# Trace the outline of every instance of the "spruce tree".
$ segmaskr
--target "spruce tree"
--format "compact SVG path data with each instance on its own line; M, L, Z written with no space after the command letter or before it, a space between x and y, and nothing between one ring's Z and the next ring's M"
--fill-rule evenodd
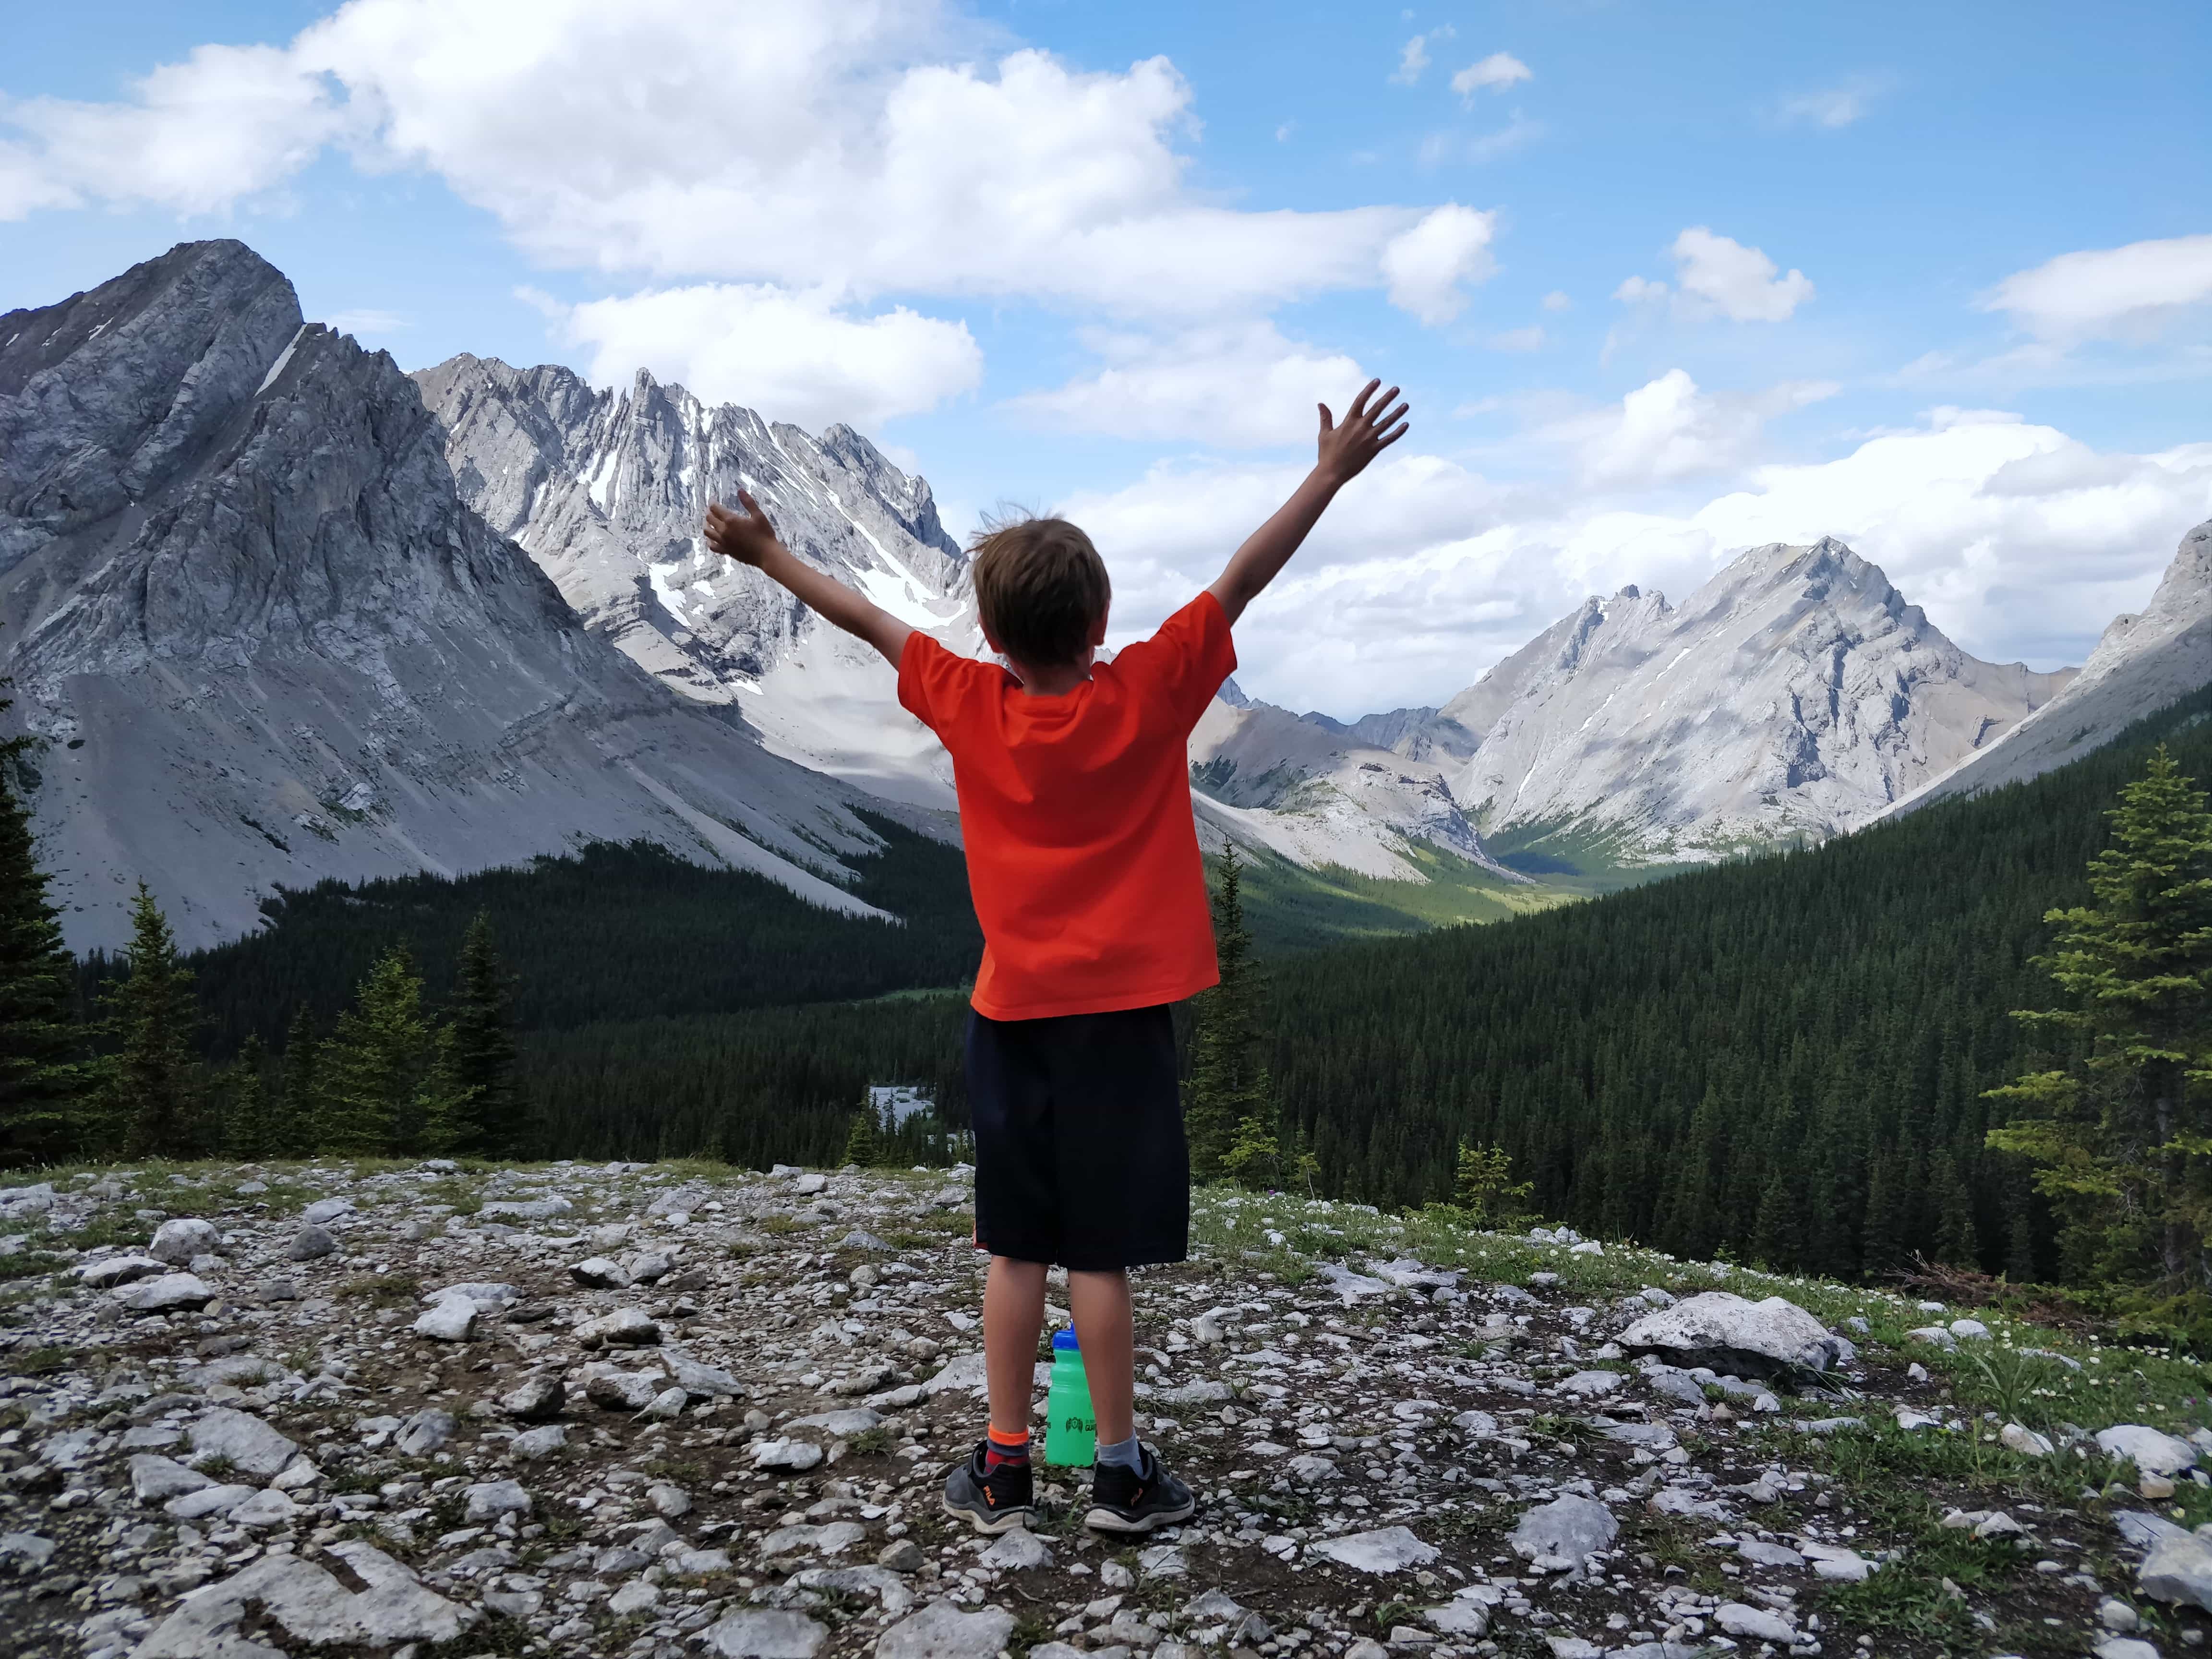
M324 1103L321 1090L321 1043L305 1006L296 1010L288 1030L281 1081L281 1103L276 1115L276 1137L278 1155L293 1158L310 1157L323 1148Z
M85 1077L78 1060L80 1036L74 1017L73 965L36 858L28 808L18 789L27 739L19 738L0 744L0 1165L48 1161L67 1151L79 1127L76 1120ZM10 705L0 699L0 713Z
M872 1101L865 1101L854 1115L843 1152L842 1162L866 1169L875 1166L881 1159L876 1113Z
M199 1022L192 975L179 960L173 932L143 880L132 901L133 935L126 953L125 978L107 989L102 999L104 1033L112 1047L101 1059L99 1115L126 1158L187 1156L194 1151L200 1099L194 1044Z
M227 1074L222 1140L226 1157L252 1162L276 1156L281 1153L279 1113L282 1103L270 1093L265 1077L266 1051L258 1034L248 1034Z
M471 922L463 943L448 1018L454 1089L466 1092L471 1123L457 1149L491 1158L513 1158L525 1154L529 1136L517 1080L517 1050L512 1030L506 974L496 951L489 915L480 909Z
M1510 1156L1501 1146L1474 1146L1463 1140L1458 1144L1454 1179L1454 1205L1467 1213L1471 1225L1493 1227L1511 1222L1523 1213L1533 1187L1528 1182L1512 1183Z
M359 984L354 1006L343 1012L320 1057L319 1094L324 1103L322 1150L351 1154L414 1153L427 1149L435 1104L437 1055L434 1032L422 1012L422 983L406 945L389 948Z
M1241 1141L1247 1146L1246 1163L1257 1157L1261 1141L1273 1142L1274 1114L1261 1037L1263 983L1253 954L1241 901L1241 861L1232 843L1218 859L1218 886L1212 900L1220 981L1193 1000L1195 1029L1185 1116L1193 1176L1203 1182L1234 1174L1229 1160Z
M2014 1016L2057 1042L2057 1063L1989 1093L2027 1111L1987 1136L1990 1146L2024 1155L2036 1166L2034 1183L2063 1219L2062 1250L2071 1274L2159 1286L2174 1294L2212 1287L2212 817L2203 793L2183 775L2162 744L2112 812L2112 842L2088 866L2093 903L2047 913L2057 933L2050 955L2039 959L2073 1006Z

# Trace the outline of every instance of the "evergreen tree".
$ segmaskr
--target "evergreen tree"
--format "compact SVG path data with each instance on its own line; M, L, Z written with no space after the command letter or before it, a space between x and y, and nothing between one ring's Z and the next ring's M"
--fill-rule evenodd
M1225 846L1217 863L1219 879L1213 903L1219 982L1193 999L1195 1028L1185 1117L1193 1175L1200 1182L1235 1175L1230 1159L1241 1141L1247 1147L1245 1164L1257 1156L1261 1140L1273 1141L1273 1113L1261 1035L1263 986L1254 955L1241 899L1241 863L1233 843Z
M422 982L405 945L390 947L360 983L355 1006L343 1013L320 1058L320 1095L325 1105L321 1139L323 1150L354 1154L413 1153L427 1150L441 1097L436 1036L422 1010Z
M1229 1149L1220 1160L1222 1171L1237 1183L1255 1191L1269 1190L1279 1183L1283 1161L1277 1137L1257 1115L1246 1116L1239 1122Z
M281 1081L281 1105L276 1115L277 1154L294 1158L310 1157L323 1148L325 1107L320 1088L322 1042L316 1035L308 1012L303 1006L295 1013L288 1031Z
M878 1131L877 1115L872 1102L865 1100L854 1115L843 1152L842 1163L866 1168L874 1167L881 1159Z
M38 866L27 806L18 789L28 738L18 738L0 744L0 1165L50 1160L67 1150L74 1136L83 1075L77 1060L80 1037L74 1018L73 964L46 890L46 878ZM0 713L11 705L0 699Z
M186 1156L192 1152L200 1097L193 1041L199 1024L191 972L179 963L172 930L143 880L132 901L133 935L126 953L125 978L109 987L103 999L104 1031L112 1048L100 1061L101 1084L99 1112L105 1129L126 1158Z
M495 951L489 913L478 910L465 935L456 971L454 993L448 1013L454 1089L465 1093L470 1123L457 1149L491 1158L512 1158L525 1153L529 1133L516 1079L517 1054L509 1010L507 975Z
M2064 1220L2063 1247L2074 1272L2184 1292L2212 1286L2212 1113L2206 1107L2212 1084L2212 811L2161 744L2112 813L2112 841L2088 866L2094 904L2050 912L2057 933L2051 953L2039 960L2074 1006L2015 1016L2071 1049L2058 1063L1989 1093L2028 1110L1987 1135L1990 1146L2025 1155L2037 1166L2033 1182Z
M1533 1187L1528 1182L1511 1182L1511 1159L1503 1148L1496 1146L1475 1146L1463 1140L1458 1146L1454 1179L1454 1205L1468 1213L1471 1225L1494 1227L1513 1221L1523 1213Z
M225 1156L253 1162L281 1154L280 1098L272 1097L264 1077L266 1054L258 1035L249 1035L227 1073L222 1139Z

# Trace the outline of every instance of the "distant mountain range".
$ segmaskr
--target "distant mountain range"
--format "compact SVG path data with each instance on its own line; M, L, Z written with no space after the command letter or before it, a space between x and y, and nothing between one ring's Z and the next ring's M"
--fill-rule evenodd
M854 809L872 805L943 836L957 836L949 763L930 734L898 708L889 669L747 569L707 557L695 536L707 501L750 489L796 550L961 652L982 651L962 556L928 490L845 426L817 436L639 376L624 392L597 391L568 370L460 356L413 375L301 316L289 282L240 242L188 243L59 305L0 316L0 658L16 681L15 719L39 736L37 822L77 949L119 942L131 890L146 879L191 944L249 930L271 888L428 868L457 873L599 840L651 839L696 860L759 869L817 902L862 911L841 860L878 844ZM1503 885L1550 869L1665 865L1833 835L1920 802L2048 770L2212 678L2212 525L2191 532L2148 611L2115 622L2079 674L1979 662L1950 641L1872 565L1833 540L1746 551L1679 606L1632 587L1585 603L1446 703L1340 721L1253 702L1227 684L1192 738L1190 763L1203 838L1267 849L1310 869L1419 884L1440 854Z

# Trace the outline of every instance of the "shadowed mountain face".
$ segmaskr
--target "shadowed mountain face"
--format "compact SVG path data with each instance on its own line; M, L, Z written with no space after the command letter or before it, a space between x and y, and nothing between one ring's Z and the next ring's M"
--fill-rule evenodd
M1974 793L2032 778L2096 750L2130 724L2212 681L2212 520L2185 534L2148 607L2142 613L2115 617L2077 676L2036 713L1960 766L1898 805L1902 812L1932 800Z
M596 839L649 838L698 860L763 870L820 902L851 908L834 856L876 844L846 807L853 791L769 756L738 718L680 700L583 626L528 558L458 499L440 426L389 358L302 319L287 280L240 243L190 243L58 306L0 317L0 658L16 681L17 719L48 741L35 757L37 826L74 947L119 943L133 885L147 881L190 945L246 931L274 884L484 867Z
M941 527L928 483L904 474L852 428L834 425L818 438L732 404L710 405L641 371L625 392L596 391L563 367L514 368L463 355L413 377L447 430L447 451L464 500L527 550L589 627L688 699L738 706L777 752L891 796L948 810L953 804L949 763L933 738L897 706L892 674L871 649L829 627L754 569L708 554L699 538L707 504L750 491L795 552L961 651L980 651L960 550Z

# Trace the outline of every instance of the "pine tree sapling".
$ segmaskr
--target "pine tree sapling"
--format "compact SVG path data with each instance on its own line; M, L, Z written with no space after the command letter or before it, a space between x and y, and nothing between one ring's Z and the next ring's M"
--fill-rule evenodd
M1269 1190L1280 1183L1283 1162L1277 1138L1265 1121L1256 1115L1241 1120L1230 1148L1221 1159L1221 1170L1231 1179L1252 1191Z
M1462 1140L1458 1146L1453 1203L1468 1215L1470 1225L1492 1227L1511 1222L1523 1213L1533 1188L1531 1183L1511 1183L1510 1158L1498 1146L1475 1147Z
M108 989L103 1000L103 1031L113 1048L100 1060L101 1084L98 1111L126 1158L189 1156L195 1149L200 1092L194 1042L199 1022L191 974L179 963L173 933L144 882L139 883L132 904L133 935L126 956L126 976Z
M84 1076L79 1060L81 1036L74 1018L73 966L36 855L28 810L18 789L20 757L28 740L19 738L0 745L0 1165L51 1160L65 1152L77 1139Z
M428 1149L434 1115L440 1108L440 1061L435 1035L422 1010L422 983L405 945L395 945L379 959L360 985L355 1006L343 1013L320 1057L320 1095L325 1105L321 1137L325 1150L356 1154L416 1153Z
M227 1157L246 1161L256 1161L283 1155L278 1118L282 1103L266 1085L266 1051L258 1035L249 1035L223 1079L222 1147Z
M2023 1155L2035 1165L2034 1183L2062 1219L2061 1250L2069 1276L2157 1287L2176 1296L2212 1288L2212 811L2161 745L2112 812L2112 842L2088 866L2093 904L2049 912L2057 935L2044 964L2072 1006L2015 1016L2054 1042L2054 1063L1990 1094L2025 1111L1987 1136L1991 1147Z
M872 1100L864 1102L854 1116L843 1152L842 1163L865 1168L874 1167L880 1160L878 1118Z
M1219 982L1194 998L1192 1073L1186 1097L1185 1125L1194 1177L1200 1182L1237 1176L1230 1160L1249 1121L1259 1125L1259 1136L1249 1139L1248 1157L1255 1156L1259 1138L1273 1142L1275 1112L1267 1071L1261 1030L1264 984L1255 960L1241 901L1241 860L1231 843L1217 860L1219 881L1213 902Z

